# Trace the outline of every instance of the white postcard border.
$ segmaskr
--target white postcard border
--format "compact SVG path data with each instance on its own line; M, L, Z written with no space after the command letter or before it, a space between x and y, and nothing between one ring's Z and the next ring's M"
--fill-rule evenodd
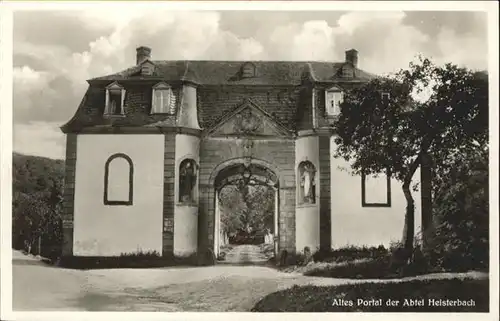
M42 2L7 2L0 3L1 14L0 21L0 55L1 63L0 67L1 175L1 222L1 266L0 270L1 276L1 319L11 320L87 320L98 318L123 321L140 319L145 320L232 320L236 317L240 320L251 320L257 318L261 320L269 320L279 318L285 320L309 320L313 318L320 320L344 320L349 319L398 320L402 317L408 320L417 320L425 318L444 320L498 320L498 275L499 271L498 238L499 219L498 214L498 98L498 3L493 1L466 1L462 2L438 1L304 1L291 2L257 1L233 2L226 1L200 2L196 1L176 2L99 2L95 1L63 2L46 1ZM317 313L313 315L306 313L297 314L291 313L270 314L262 313L190 313L106 312L12 312L12 279L11 226L12 176L11 172L12 160L12 43L13 20L12 12L16 10L60 10L93 8L97 6L103 8L120 6L124 7L141 8L162 6L174 10L276 10L299 11L303 10L368 11L396 10L419 11L488 11L490 102L490 252L490 314L472 313L377 313Z

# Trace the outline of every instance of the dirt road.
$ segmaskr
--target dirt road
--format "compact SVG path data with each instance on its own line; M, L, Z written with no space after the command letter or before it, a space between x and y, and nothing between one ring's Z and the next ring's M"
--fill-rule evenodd
M313 277L308 277L298 274L280 272L269 267L257 266L221 265L205 267L190 267L139 269L118 269L82 271L57 268L48 266L31 258L19 254L14 256L13 265L13 310L101 311L249 311L261 298L270 293L297 285L335 285L362 282L383 282L379 280L353 280ZM252 246L239 249L234 256L252 259L261 259L255 254L255 250ZM445 275L440 277L454 277Z
M259 246L253 245L239 245L230 250L227 254L225 260L226 263L245 264L253 264L264 263L268 261L269 257L264 254Z

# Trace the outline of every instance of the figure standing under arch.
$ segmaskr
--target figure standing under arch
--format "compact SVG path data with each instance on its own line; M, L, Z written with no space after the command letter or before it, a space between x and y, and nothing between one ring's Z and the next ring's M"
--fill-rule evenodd
M301 203L306 204L314 204L315 202L315 170L314 165L308 161L304 162L301 162L299 166L299 171L301 180L300 184L302 195Z
M183 203L190 203L194 202L194 188L196 184L197 173L197 166L195 161L191 159L186 159L180 164L179 187L179 201Z

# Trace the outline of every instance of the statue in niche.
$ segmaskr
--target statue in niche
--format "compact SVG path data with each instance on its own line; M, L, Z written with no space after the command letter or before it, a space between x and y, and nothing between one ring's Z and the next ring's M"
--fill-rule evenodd
M186 203L190 203L194 201L194 188L196 184L197 172L197 166L195 161L191 159L187 159L182 162L180 166L179 185L179 198L180 202Z
M299 165L299 169L301 181L300 185L301 189L301 194L302 202L300 203L307 204L315 204L315 170L314 166L311 162L307 161L303 162Z

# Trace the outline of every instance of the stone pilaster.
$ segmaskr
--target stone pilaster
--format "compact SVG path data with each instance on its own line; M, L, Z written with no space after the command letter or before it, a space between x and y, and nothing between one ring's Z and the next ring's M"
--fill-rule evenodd
M281 251L285 250L290 253L300 249L296 249L296 237L295 232L296 228L295 215L295 186L284 186L279 189L280 196L279 197L278 229L278 253L281 253Z
M163 192L164 196L163 203L163 255L172 255L174 246L174 213L175 195L174 191L175 181L175 146L176 144L175 133L167 133L165 136L164 163L164 187Z
M63 228L63 235L62 256L73 256L73 237L74 205L75 183L75 179L77 155L77 134L66 134L66 146L65 169L65 178L64 185L63 206L62 220Z
M199 203L198 226L198 252L209 248L214 249L214 232L213 227L215 223L215 191L212 185L204 184L199 187L200 197ZM213 228L209 228L210 225Z
M320 227L320 250L329 250L331 247L331 179L330 146L330 135L327 133L321 133L319 137L319 183Z

